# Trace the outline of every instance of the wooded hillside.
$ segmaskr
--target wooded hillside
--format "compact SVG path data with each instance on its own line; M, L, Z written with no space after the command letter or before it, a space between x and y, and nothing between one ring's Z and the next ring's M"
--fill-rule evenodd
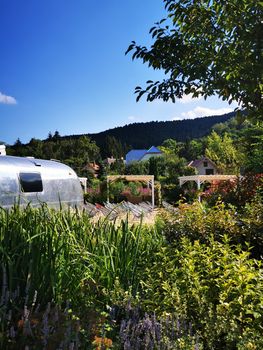
M146 148L152 145L160 145L165 140L170 138L175 139L180 142L184 142L188 139L199 138L205 136L210 132L213 125L226 121L233 117L235 113L233 112L224 115L182 120L170 121L155 121L144 123L135 123L107 130L99 133L87 135L101 148L105 148L105 141L107 137L114 137L124 145L125 144L134 148ZM75 135L74 137L82 136L80 135Z

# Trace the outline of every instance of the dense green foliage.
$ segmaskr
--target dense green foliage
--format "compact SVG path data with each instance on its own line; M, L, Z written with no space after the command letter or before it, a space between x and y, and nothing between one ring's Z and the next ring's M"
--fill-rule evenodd
M110 291L117 278L121 287L126 290L132 285L136 290L138 282L136 278L136 270L150 255L155 250L154 246L158 245L158 240L152 240L156 235L153 228L131 227L125 221L118 227L107 220L102 220L95 224L91 222L88 215L81 212L53 211L44 206L40 209L26 208L25 210L15 207L10 211L1 210L0 231L1 246L0 261L6 267L9 280L8 289L13 292L19 283L22 290L29 287L31 292L38 291L40 301L53 300L60 304L64 301L70 299L73 305L78 306L79 302L90 303L95 296L99 301L99 296L103 294L103 287Z
M144 294L146 307L149 311L154 309L156 313L174 313L188 320L199 334L205 349L260 349L263 345L261 336L263 323L262 304L262 292L263 284L261 264L249 258L249 253L230 245L229 241L225 237L222 243L217 242L210 238L207 244L202 244L197 240L191 243L188 238L178 240L175 246L165 247L159 252L153 265L147 267L143 284Z
M1 248L0 259L3 273L1 277L0 342L2 348L14 349L18 346L32 345L32 349L44 348L44 340L50 349L67 348L72 344L77 348L93 349L104 343L115 349L125 349L130 343L130 349L160 349L191 350L195 349L242 350L262 348L263 306L263 273L261 264L263 219L262 198L259 193L250 203L239 209L221 203L212 208L198 202L191 205L183 204L171 212L162 211L154 226L132 225L125 221L118 224L104 220L92 222L85 212L71 211L53 211L44 206L38 209L14 207L11 211L1 210L0 231ZM35 306L40 302L40 308Z
M257 173L263 173L263 127L262 123L258 123L243 129L240 136L240 143L239 141L241 152L245 153L245 161L244 163L246 171Z
M263 73L262 32L263 5L261 1L255 0L236 0L228 1L216 0L212 1L194 0L163 0L167 11L167 18L162 20L153 27L150 32L154 42L148 50L145 46L140 46L133 42L127 50L133 52L133 58L140 59L151 68L163 70L167 78L161 82L148 81L145 89L138 87L134 90L138 94L137 99L146 94L149 101L160 98L166 101L170 99L175 102L175 98L180 98L185 94L190 94L194 97L201 96L205 97L216 94L229 102L235 101L252 116L262 121L263 109L263 87L262 83Z
M53 136L50 134L47 140L42 141L34 138L27 144L22 144L19 139L18 139L14 145L8 148L7 154L18 156L31 156L44 159L53 159L61 161L73 167L80 177L83 174L87 175L88 171L84 169L88 163L100 159L100 151L95 142L88 137L83 135L77 139L68 138L67 140L63 140L57 131Z
M231 137L226 133L221 137L213 130L211 134L207 137L207 141L206 156L214 162L217 166L220 172L224 174L239 174L240 164L241 162L240 155L234 145Z
M243 249L246 249L246 244L249 243L251 247L254 256L260 258L263 247L263 238L262 234L263 224L263 206L262 195L259 194L245 203L238 211L236 206L227 202L219 202L213 206L209 206L205 203L196 202L191 205L181 203L178 211L173 213L172 217L166 217L167 224L165 230L166 239L170 242L175 242L182 237L187 237L193 241L198 240L204 243L208 242L212 234L215 239L220 241L226 232L229 236L232 243L242 245Z

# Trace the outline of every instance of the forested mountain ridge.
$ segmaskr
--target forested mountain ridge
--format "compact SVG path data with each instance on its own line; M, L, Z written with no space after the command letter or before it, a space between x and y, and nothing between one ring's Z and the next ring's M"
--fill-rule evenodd
M227 126L234 118L234 112L225 115L199 118L188 120L172 121L160 122L136 123L108 130L95 134L88 134L61 136L57 130L53 136L50 132L46 140L41 140L32 138L28 144L24 144L18 139L14 145L7 148L7 154L19 156L33 156L37 158L50 159L57 159L71 166L80 174L87 173L84 169L87 162L93 161L99 162L104 159L112 156L117 159L124 158L127 152L132 148L142 148L146 149L153 145L158 146L164 145L165 140L174 140L175 143L185 143L185 147L181 147L180 156L188 160L196 157L200 154L204 154L204 144L200 141L197 148L190 143L193 139L197 140L209 135L212 129L216 127L219 131L225 128L230 128Z
M179 142L184 142L189 139L199 138L209 134L213 126L218 123L223 123L235 116L235 112L230 113L218 116L203 117L194 119L188 119L172 121L155 121L143 123L135 123L126 125L122 127L118 127L98 133L88 134L86 135L91 138L102 149L105 145L105 141L107 137L113 137L123 144L125 144L133 148L147 148L152 145L160 145L165 140L170 138L175 139ZM71 137L76 138L83 135L73 135L71 136L65 136L61 138Z
M96 134L89 134L61 136L57 130L53 136L50 132L46 140L32 138L28 144L24 144L18 139L14 145L7 147L7 154L18 156L31 156L44 159L57 159L72 167L79 176L87 176L87 166L89 162L96 162L101 165L101 175L109 171L115 173L121 173L126 170L133 174L155 174L158 179L158 174L169 174L173 180L175 171L179 174L184 174L185 165L190 161L205 155L215 162L222 173L238 173L241 165L243 170L261 173L263 161L263 129L261 125L254 125L245 118L234 118L234 112L226 115L171 122L161 122L137 123L109 130ZM105 169L103 160L111 156L117 159L125 158L128 151L132 148L148 148L153 145L158 146L167 155L165 164L159 165L158 171L154 169L157 165L152 162L147 169L141 169L141 163L138 169L124 169L123 162L116 162L115 168Z

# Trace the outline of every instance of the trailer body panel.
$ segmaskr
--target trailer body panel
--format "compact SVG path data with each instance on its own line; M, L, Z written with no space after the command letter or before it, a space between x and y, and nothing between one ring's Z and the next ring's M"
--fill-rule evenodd
M56 161L8 156L0 156L0 205L3 207L9 207L17 203L24 206L30 203L33 206L38 206L45 202L49 206L59 208L62 206L79 207L83 205L83 193L78 176L70 167L62 163Z

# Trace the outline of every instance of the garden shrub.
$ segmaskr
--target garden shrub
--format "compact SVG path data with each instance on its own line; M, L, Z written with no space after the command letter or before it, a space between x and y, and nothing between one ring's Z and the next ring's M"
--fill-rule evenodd
M134 196L139 196L140 194L140 192L141 184L137 182L129 182L127 188L128 186L128 190L129 189L131 194Z
M226 234L230 237L232 243L236 244L238 243L242 245L243 249L247 250L247 242L251 247L251 253L255 258L259 258L263 250L263 205L262 194L257 194L252 201L239 210L233 205L227 205L223 202L219 202L214 206L210 207L205 203L195 202L191 205L180 203L178 209L172 213L162 212L162 217L165 223L165 236L170 243L175 243L182 237L187 237L193 240L200 240L200 242L208 242L212 235L217 240L222 241L222 237Z
M116 203L121 201L124 200L125 197L122 194L125 188L125 185L123 181L121 180L117 180L117 181L110 183L109 188L109 197L111 202L115 202Z
M157 254L156 260L151 267L146 268L144 279L141 283L145 294L142 302L147 312L155 311L159 315L174 314L192 324L194 332L198 334L206 349L222 349L226 350L239 349L248 349L245 344L251 343L251 349L261 349L263 342L261 337L263 321L263 272L260 262L250 258L249 253L241 250L238 246L232 246L226 236L222 243L210 239L208 244L203 244L198 241L191 242L187 237L179 240L176 247L167 246Z
M219 199L225 203L233 205L239 208L243 206L252 201L257 193L263 190L263 174L247 174L246 176L240 177L237 176L235 180L220 182L214 187L210 187L207 191L203 193L202 198L205 199L208 204L212 206L216 204Z
M87 192L85 193L84 194L84 201L90 203L98 203L102 204L107 201L107 185L106 181L102 181L95 179L92 183L90 187L87 188Z
M159 181L155 181L154 188L155 205L158 207L160 207L162 204L162 187L160 182ZM151 200L151 196L150 195L148 201Z
M252 201L248 203L243 207L238 216L239 233L242 238L242 242L248 242L252 248L251 249L253 256L259 259L262 259L263 245L263 193L259 192Z
M162 184L162 199L171 203L175 203L179 201L180 197L183 195L183 191L179 186L178 184Z
M209 207L197 201L191 205L183 203L179 204L178 210L171 213L165 213L161 215L166 216L165 221L166 224L164 233L167 239L170 243L175 242L182 237L187 237L193 240L199 240L202 242L207 242L212 234L216 239L220 239L226 232L231 236L235 236L238 230L238 220L236 214L236 209L233 207L226 207L224 203L219 203L213 207Z

